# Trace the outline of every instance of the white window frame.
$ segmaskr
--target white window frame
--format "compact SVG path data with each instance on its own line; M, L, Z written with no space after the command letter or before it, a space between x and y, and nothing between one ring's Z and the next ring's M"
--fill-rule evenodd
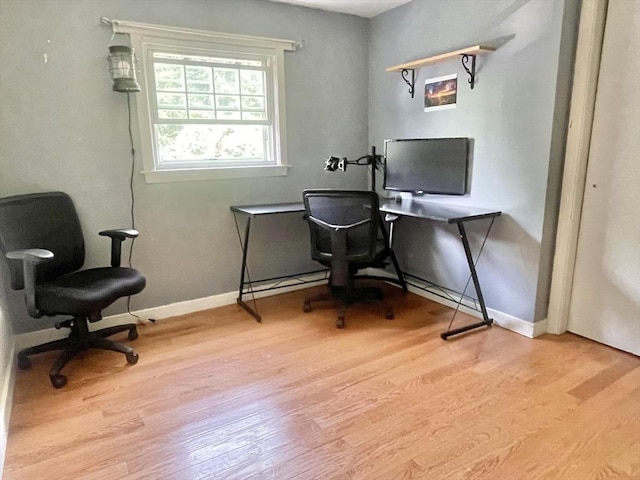
M286 142L284 56L284 51L294 51L296 46L295 41L247 36L130 22L112 19L111 23L113 32L127 34L138 59L138 79L143 91L133 95L136 109L144 177L148 183L236 178L282 176L286 175L289 167L286 152ZM173 168L159 166L154 151L154 129L155 87L150 56L157 50L170 52L175 51L210 56L218 52L223 55L256 55L269 58L269 66L267 74L268 102L268 111L272 118L272 145L268 146L270 150L270 160L269 164L237 166L226 165L191 168L187 165Z

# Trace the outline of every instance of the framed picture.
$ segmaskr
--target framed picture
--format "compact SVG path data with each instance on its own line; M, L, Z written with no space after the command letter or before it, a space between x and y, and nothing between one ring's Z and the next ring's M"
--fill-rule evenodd
M455 108L457 100L457 74L438 77L425 80L424 105L424 112Z

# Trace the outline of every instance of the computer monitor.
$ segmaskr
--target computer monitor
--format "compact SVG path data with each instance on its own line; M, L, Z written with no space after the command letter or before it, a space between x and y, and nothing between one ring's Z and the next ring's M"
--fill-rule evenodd
M462 195L466 194L467 184L469 146L469 138L424 138L422 139L393 139L385 140L385 165L383 186L385 190L408 192L419 194L427 193L432 194Z

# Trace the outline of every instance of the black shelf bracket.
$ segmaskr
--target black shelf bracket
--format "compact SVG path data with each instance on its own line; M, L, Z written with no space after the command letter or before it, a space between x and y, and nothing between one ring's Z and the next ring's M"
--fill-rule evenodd
M496 47L478 45L465 48L444 53L437 55L416 60L386 68L386 72L401 72L403 80L409 87L409 92L412 98L414 98L415 90L415 70L430 64L438 63L461 56L462 65L468 76L468 82L472 90L474 88L476 75L476 55L481 54L490 53L496 50Z
M473 89L475 84L476 55L466 54L462 54L461 59L462 65L468 76L468 82L470 86L470 89ZM415 69L411 69L403 68L401 71L402 78L409 88L409 92L412 98L414 98L415 92ZM470 68L468 66L469 62L471 63Z
M476 55L463 54L461 55L462 65L469 77L468 82L470 85L470 89L474 89L475 79ZM468 68L467 65L471 57L471 69Z
M411 96L411 98L414 98L415 88L415 70L413 69L408 69L404 68L406 69L402 69L401 74L404 81L409 87L409 92ZM409 73L410 71L411 78L410 80L408 79Z

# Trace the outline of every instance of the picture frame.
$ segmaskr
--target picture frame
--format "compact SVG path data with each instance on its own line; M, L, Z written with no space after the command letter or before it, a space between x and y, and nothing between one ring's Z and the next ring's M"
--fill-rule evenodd
M444 76L436 77L425 80L424 101L424 111L427 112L455 108L457 103L457 73Z

